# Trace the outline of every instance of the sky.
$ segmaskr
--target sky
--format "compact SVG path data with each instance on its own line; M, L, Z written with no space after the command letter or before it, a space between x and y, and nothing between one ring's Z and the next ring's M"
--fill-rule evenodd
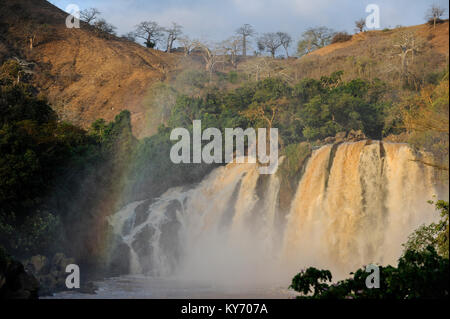
M428 8L434 3L446 8L445 18L448 18L448 1L442 0L149 0L49 0L55 5L64 10L70 4L76 4L82 9L93 7L98 8L102 13L102 17L115 26L119 35L132 31L139 22L151 20L157 22L163 26L169 26L173 21L184 27L183 31L192 38L217 42L232 36L237 28L246 23L251 24L259 34L279 31L288 32L296 41L308 27L325 26L340 31L354 32L354 21L361 18L365 18L370 14L365 11L367 4L377 4L380 9L380 29L420 24L425 22L424 16Z

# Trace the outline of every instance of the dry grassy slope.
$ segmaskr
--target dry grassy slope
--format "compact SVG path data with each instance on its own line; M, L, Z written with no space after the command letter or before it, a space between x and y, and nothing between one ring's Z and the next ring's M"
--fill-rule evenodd
M143 130L145 110L142 101L150 85L156 81L164 79L170 71L170 67L176 64L176 56L153 50L114 37L110 39L98 37L88 25L82 24L81 29L66 29L65 24L66 14L45 0L22 0L10 1L0 0L1 14L0 39L5 56L19 55L27 60L36 62L34 81L44 94L48 96L50 102L62 119L87 127L95 120L99 118L111 120L123 109L128 109L132 114L133 129L138 137ZM25 25L31 23L35 25L47 24L49 30L44 38L40 39L38 44L32 51L28 47L24 33Z
M369 80L378 78L401 90L400 69L401 65L398 48L393 46L401 32L412 32L425 42L419 53L416 53L413 60L412 55L408 55L408 71L413 75L414 79L423 80L429 73L441 71L448 64L449 50L449 21L438 25L435 29L428 25L421 25L398 28L392 30L372 31L357 34L349 41L341 43L332 44L299 58L293 58L286 60L274 60L258 58L248 58L245 62L241 62L238 69L245 73L250 69L251 75L255 79L257 65L260 72L259 78L264 78L268 76L278 75L293 83L305 78L313 78L318 79L323 76L327 76L336 71L344 71L343 80L349 80L357 77Z
M447 22L437 25L435 30L432 26L425 24L407 27L393 29L388 31L371 31L355 34L350 41L332 44L308 54L311 56L317 55L324 56L333 53L339 53L339 51L345 54L351 53L352 49L359 51L362 48L370 48L375 42L391 41L393 37L399 32L404 31L413 32L425 39L427 39L430 34L434 35L428 42L437 52L448 55L449 45L449 23Z
M448 64L449 50L449 21L438 25L435 29L431 26L426 24L380 31L371 31L357 34L353 36L352 40L342 43L332 44L311 53L291 63L292 72L296 72L295 76L317 78L323 75L327 75L338 70L344 70L346 79L357 77L372 79L377 77L391 84L400 83L399 69L400 65L399 48L393 47L401 33L413 33L425 43L413 60L412 55L408 55L408 70L418 78L423 78L427 73L439 71Z

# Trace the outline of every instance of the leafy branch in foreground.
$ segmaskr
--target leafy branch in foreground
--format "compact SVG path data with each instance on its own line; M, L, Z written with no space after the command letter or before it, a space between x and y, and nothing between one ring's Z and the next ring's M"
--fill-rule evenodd
M423 225L417 229L414 233L409 236L408 241L404 245L405 251L412 250L422 252L430 245L434 247L439 254L445 258L449 259L449 203L443 200L439 200L435 202L429 201L430 204L435 204L436 210L440 211L441 219L436 223L432 223L429 225Z
M380 288L374 289L370 289L366 287L366 278L371 274L366 272L364 268L359 269L354 273L350 273L354 276L331 285L326 282L331 282L331 273L326 270L318 270L314 268L309 268L295 276L290 287L304 295L297 297L303 299L406 299L429 298L447 298L449 289L448 283L449 277L449 260L438 255L432 246L428 246L424 251L420 252L412 250L408 250L399 260L397 268L390 266L380 266Z
M290 288L303 294L297 298L308 299L406 299L429 298L447 298L449 291L449 248L448 235L449 225L448 221L449 217L449 203L441 200L435 202L431 201L441 213L441 220L437 223L433 223L427 226L422 226L412 234L404 245L405 249L403 256L399 259L397 267L389 266L380 266L380 288L370 290L366 285L366 280L370 273L366 272L364 267L351 274L353 277L332 284L332 273L327 270L321 270L311 267L297 274L292 280Z

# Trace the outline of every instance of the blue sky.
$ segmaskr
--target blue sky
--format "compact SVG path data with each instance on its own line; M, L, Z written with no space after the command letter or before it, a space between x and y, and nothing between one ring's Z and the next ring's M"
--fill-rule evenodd
M135 25L142 21L151 20L167 26L173 21L184 26L184 32L193 38L215 41L219 41L231 36L236 28L245 23L252 24L259 33L282 31L289 32L296 41L307 27L323 25L339 31L354 32L354 21L360 18L364 18L368 15L365 11L366 6L371 3L379 5L380 11L381 28L412 25L424 23L425 12L433 4L439 4L447 9L445 17L448 17L448 2L443 0L295 0L149 0L52 0L50 2L64 10L68 4L76 4L82 9L92 7L98 8L102 13L102 17L117 27L118 34L123 34L133 29Z

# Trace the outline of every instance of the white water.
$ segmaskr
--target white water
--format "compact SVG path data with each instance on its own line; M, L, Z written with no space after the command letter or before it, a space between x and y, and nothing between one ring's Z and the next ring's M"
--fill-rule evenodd
M314 151L306 166L284 224L276 223L277 217L283 216L278 207L279 180L277 175L260 176L255 164L231 164L216 169L197 186L188 190L181 188L170 189L146 209L146 215L137 222L137 207L144 202L131 203L110 218L115 231L130 248L130 272L136 274L144 273L159 278L173 278L174 281L204 283L216 290L229 289L236 291L266 287L287 287L291 279L300 269L313 266L331 270L336 277L347 276L349 272L369 263L395 264L402 251L402 245L410 233L420 225L434 220L439 216L428 202L438 191L433 169L412 160L417 157L407 145L363 142L341 144L334 151L331 144Z

